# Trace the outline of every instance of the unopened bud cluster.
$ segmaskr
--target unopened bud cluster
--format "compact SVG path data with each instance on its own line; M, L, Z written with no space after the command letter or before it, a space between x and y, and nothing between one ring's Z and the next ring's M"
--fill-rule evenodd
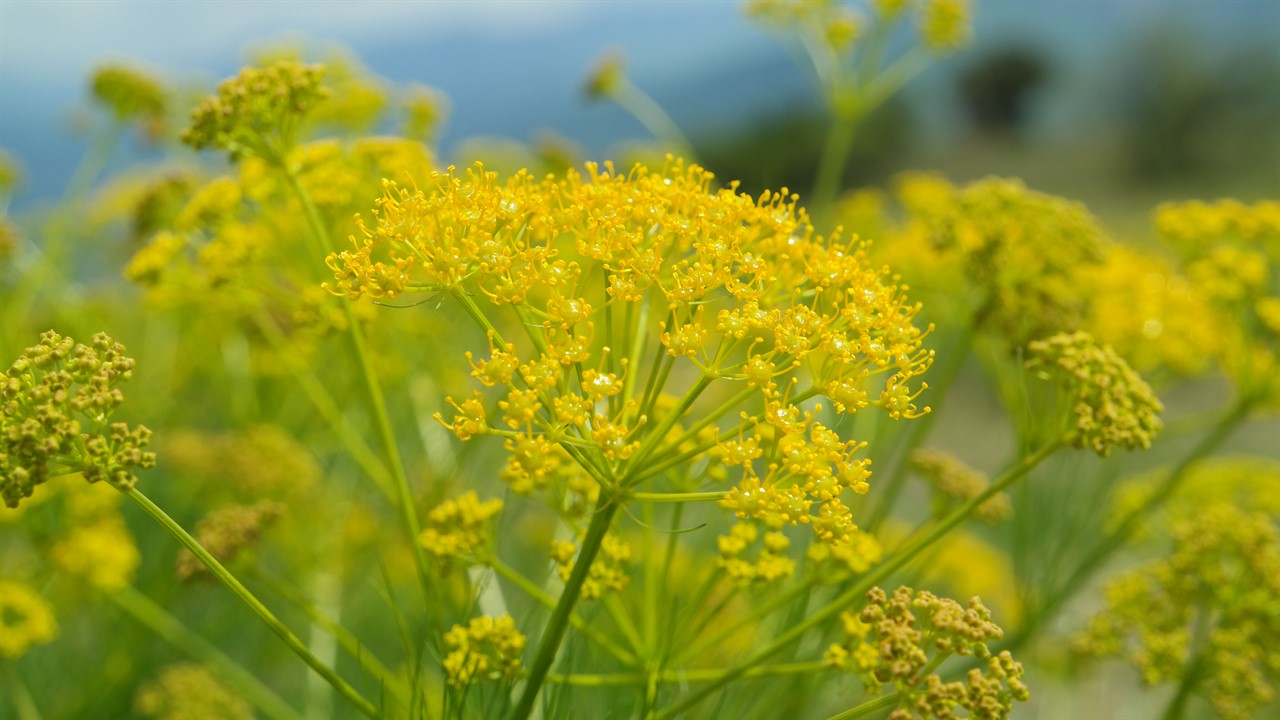
M131 488L137 480L134 470L155 465L155 454L144 450L150 441L151 431L145 427L110 422L110 417L124 400L118 385L131 378L135 362L124 355L125 348L103 333L96 334L87 346L48 330L37 345L26 349L4 374L0 394L0 495L11 509L49 478L51 465L82 474L88 482L106 481L122 491Z
M953 718L958 707L967 710L975 718L1008 718L1014 701L1026 701L1030 694L1021 680L1024 668L1005 651L993 656L986 643L1002 638L1003 630L992 622L989 611L976 596L965 606L925 591L917 592L906 586L898 588L891 596L878 587L868 592L868 604L860 613L846 612L842 617L846 639L843 644L833 644L825 654L827 665L860 675L870 692L877 692L886 684L894 686L902 696L900 706L889 716L895 720ZM936 665L950 655L972 656L987 663L987 674L975 667L963 681L945 682L936 674L924 674L927 667Z

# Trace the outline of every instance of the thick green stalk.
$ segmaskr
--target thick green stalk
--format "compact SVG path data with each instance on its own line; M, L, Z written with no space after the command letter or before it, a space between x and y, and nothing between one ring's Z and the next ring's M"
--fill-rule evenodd
M295 653L362 714L370 718L379 718L380 714L376 708L330 668L313 655L304 643L291 631L234 576L193 537L157 505L136 488L131 488L124 493L206 565L212 574L225 585L274 633Z
M584 583L605 536L619 508L618 503L612 499L602 495L598 503L572 571L544 632L521 698L510 716L512 720L526 720L530 715L543 683L557 654Z
M131 586L126 586L107 595L115 604L170 644L210 667L235 690L271 720L302 720L302 716L246 669Z
M915 559L919 554L968 518L978 506L1022 477L1068 442L1070 438L1063 438L1027 456L997 479L983 492L931 527L929 531L908 542L903 548L827 605L781 635L742 663L727 671L723 677L687 697L658 714L657 719L669 718L689 708L722 686L744 675L749 669L762 663L800 638L812 628L839 614L855 603L869 590Z
M557 601L540 588L517 571L496 558L491 558L489 563L496 573L514 584L538 603L551 610L556 609ZM569 620L571 625L577 630L626 665L634 666L638 662L635 656L603 635L589 624L578 613L571 613Z

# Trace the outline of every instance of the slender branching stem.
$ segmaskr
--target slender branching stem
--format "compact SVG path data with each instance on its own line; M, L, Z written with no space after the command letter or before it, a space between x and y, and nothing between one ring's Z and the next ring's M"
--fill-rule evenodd
M251 673L132 586L127 586L106 595L113 603L167 642L211 668L238 693L271 720L302 720L302 716Z

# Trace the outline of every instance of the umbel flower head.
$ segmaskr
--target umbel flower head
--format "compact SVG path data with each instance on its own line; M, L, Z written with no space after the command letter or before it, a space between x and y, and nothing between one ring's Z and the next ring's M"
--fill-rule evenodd
M916 284L943 295L952 305L961 297L974 325L997 334L1015 347L1080 324L1090 298L1085 281L1089 269L1101 261L1109 241L1103 229L1082 204L1028 189L1017 179L987 178L959 187L934 174L909 174L898 179L897 196L908 218L892 242L880 245L890 263Z
M501 500L495 498L481 502L475 492L468 492L458 498L447 500L431 510L427 517L427 526L420 538L420 542L430 553L443 560L458 559L471 560L488 543L488 527L490 520L501 512L503 505Z
M1147 684L1179 683L1187 672L1198 673L1195 689L1207 697L1219 716L1233 720L1255 717L1255 711L1275 698L1275 678L1280 677L1280 544L1274 517L1221 502L1201 507L1200 511L1174 526L1172 554L1114 580L1107 588L1107 609L1093 619L1087 631L1075 641L1077 650L1089 655L1122 657L1137 666Z
M1078 332L1071 334L1063 333L1041 341L1031 342L1027 368L1037 369L1060 384L1069 394L1074 420L1073 441L1077 447L1088 447L1105 458L1115 446L1131 449L1147 449L1163 425L1158 415L1164 408L1146 382L1108 346L1099 346L1088 333Z
M139 69L117 64L110 64L95 69L91 83L93 97L108 110L116 121L123 122L136 120L141 122L149 137L156 137L162 131L168 103L166 91L159 81Z
M182 137L184 142L197 150L212 148L228 151L234 160L247 155L280 162L296 142L298 127L303 117L326 96L321 83L325 68L318 65L307 65L294 61L283 61L264 68L246 67L235 77L221 83L215 96L207 98L193 111L191 125Z
M264 531L284 512L284 506L276 502L264 500L248 506L233 505L215 510L199 521L196 527L196 538L213 557L223 564L229 564L246 552L256 548ZM187 580L207 571L207 567L191 552L184 549L177 559L177 575L180 580Z
M134 361L124 355L125 348L104 333L95 334L89 345L77 344L51 330L42 334L40 344L26 349L3 375L0 396L0 493L8 507L14 507L50 477L50 464L82 474L88 482L106 481L122 491L131 488L137 480L134 470L155 465L155 453L144 450L151 438L150 429L109 420L124 398L118 386L132 377Z
M914 451L911 456L912 468L928 480L942 506L966 502L981 494L989 485L989 479L981 472L966 465L957 458L944 452L922 448ZM974 513L975 517L987 523L997 523L1007 518L1012 512L1011 500L1006 493L998 493L976 507Z
M890 596L878 587L868 592L868 605L858 613L846 612L842 617L846 641L830 646L824 658L829 666L861 676L869 692L878 692L887 683L901 692L900 706L889 716L894 720L953 718L956 708L968 709L972 717L1008 719L1014 701L1026 701L1030 695L1022 681L1023 667L1006 651L993 656L986 643L1003 638L1003 630L991 621L989 611L976 596L965 607L953 600L903 586ZM937 674L924 674L927 666L952 654L972 656L987 663L988 673L976 668L970 671L964 682L943 682Z
M455 625L445 636L445 646L451 650L444 660L444 667L449 684L455 687L463 687L477 682L517 677L521 664L520 657L528 640L516 628L513 619L507 614L496 618L488 616L473 618L467 626Z
M854 530L844 491L867 492L869 472L860 442L846 440L815 418L821 407L805 401L824 394L839 413L852 414L874 404L896 419L920 417L918 380L934 358L921 344L926 332L913 324L920 306L909 303L887 268L872 264L860 239L817 236L793 194L766 192L755 198L737 192L735 185L713 191L711 173L671 157L659 172L639 165L622 175L606 164L539 180L522 171L504 181L481 167L435 174L426 189L406 189L389 181L370 218L360 218L351 249L330 255L331 292L349 297L390 298L410 291L451 294L488 333L488 352L466 353L475 379L490 391L456 402L452 419L440 418L462 441L486 434L501 436L510 455L503 477L517 492L532 493L568 476L563 467L575 464L602 486L618 494L664 471L689 473L693 487L718 475L709 466L729 466L742 480L724 504L740 516L777 530L786 525L809 524L824 543L844 544ZM515 326L520 338L503 337L502 326Z

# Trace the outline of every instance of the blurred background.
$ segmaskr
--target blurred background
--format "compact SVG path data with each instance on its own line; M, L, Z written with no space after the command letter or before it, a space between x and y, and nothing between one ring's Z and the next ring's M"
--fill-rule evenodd
M443 90L452 106L441 144L447 160L469 164L479 137L531 143L551 137L568 138L584 158L613 158L626 141L646 138L643 128L613 103L588 103L582 85L592 65L608 50L621 55L632 83L653 96L687 133L701 161L724 179L741 179L749 191L786 185L803 193L812 180L825 126L813 86L783 45L745 17L739 2L442 2L292 3L6 2L0 8L0 142L26 165L26 184L14 200L14 210L57 197L84 149L66 141L87 125L87 73L105 60L128 60L198 94L240 68L254 47L304 39L312 49L347 48L374 73L395 82L417 82ZM1146 231L1149 210L1159 199L1280 196L1280 3L1273 0L1123 0L1066 2L1021 0L977 3L973 44L935 65L866 121L845 177L846 185L880 184L903 169L938 169L958 182L990 174L1020 176L1036 189L1081 199L1117 233Z

